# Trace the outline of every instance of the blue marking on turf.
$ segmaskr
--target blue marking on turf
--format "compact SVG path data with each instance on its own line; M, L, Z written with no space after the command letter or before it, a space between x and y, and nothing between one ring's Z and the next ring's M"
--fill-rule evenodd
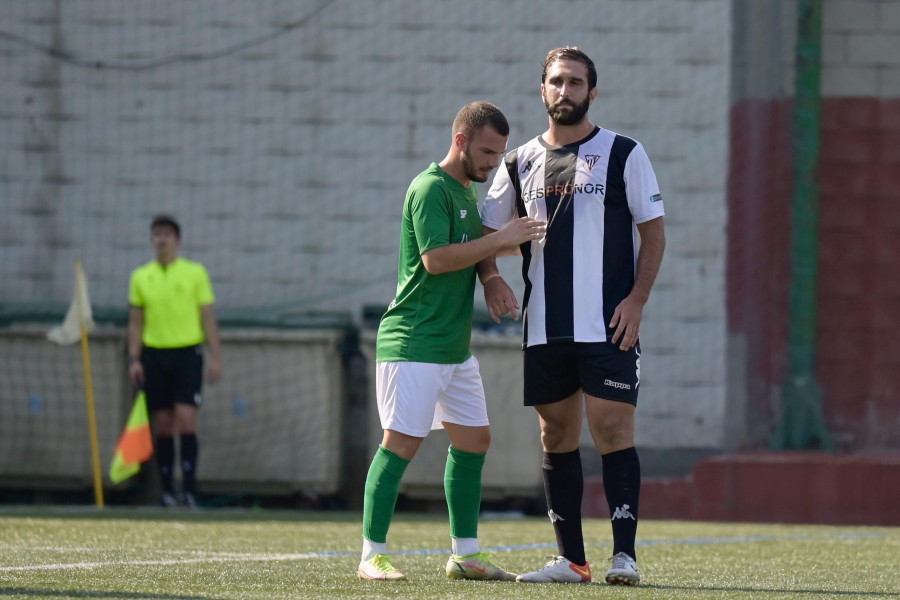
M638 546L654 546L688 544L712 544L786 540L824 540L882 538L883 534L876 532L852 532L832 534L802 534L778 536L774 535L739 536L716 538L697 538L645 540L636 542ZM235 555L230 557L214 556L205 560L201 557L182 560L125 562L121 563L79 563L67 565L27 566L0 566L0 571L34 570L64 568L90 568L121 564L174 564L184 562L211 562L240 561L241 556ZM358 551L333 551L293 554L252 555L246 560L269 560L278 561L341 557L358 555ZM488 551L501 552L535 549L555 549L555 543L540 543L509 546L497 546L483 549ZM425 555L448 554L446 547L439 549L405 550L392 552L392 555ZM608 546L609 542L602 543L596 542L591 546Z
M702 545L787 540L859 539L880 538L884 535L876 532L856 532L843 534L802 534L777 536L773 535L762 535L740 536L717 538L697 538L640 540L636 542L636 546L695 545ZM485 551L496 552L503 552L539 549L553 549L557 547L556 543L536 543L510 546L498 546L481 548ZM402 555L423 555L446 554L450 551L445 548L440 549L404 550L391 550L389 554L393 556ZM328 552L326 553L312 553L318 556L329 557L344 556L358 554L358 552ZM611 542L587 542L586 545L595 546L609 546Z
M779 536L768 535L741 536L718 538L698 538L676 539L645 540L636 542L636 546L677 545L699 545L725 543L735 543L765 541L788 540L826 539L858 539L884 537L880 534L860 532L834 535L828 534L800 534Z

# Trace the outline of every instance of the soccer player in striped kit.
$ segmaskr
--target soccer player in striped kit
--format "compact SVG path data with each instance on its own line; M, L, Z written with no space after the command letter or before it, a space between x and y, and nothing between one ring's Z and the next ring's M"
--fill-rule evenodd
M544 488L559 551L542 569L517 576L519 582L589 582L592 574L585 556L581 517L583 478L579 444L584 409L593 441L602 458L604 487L611 515L614 549L606 579L609 584L636 585L640 582L635 550L641 466L634 445L634 416L640 379L639 332L642 314L661 263L665 245L663 221L664 208L657 180L644 148L637 141L593 125L586 114L597 95L597 75L593 61L577 47L551 49L543 64L541 94L549 115L549 130L505 155L481 210L485 234L501 228L513 218L528 216L548 222L545 238L522 244L524 292L524 404L537 410L542 434ZM479 264L489 311L494 319L519 309L511 289L499 275L493 257Z

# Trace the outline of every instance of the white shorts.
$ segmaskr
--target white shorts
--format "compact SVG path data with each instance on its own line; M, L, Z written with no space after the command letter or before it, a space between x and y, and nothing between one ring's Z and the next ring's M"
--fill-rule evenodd
M430 430L443 428L442 421L467 426L489 426L484 392L477 359L473 356L461 364L439 364L415 362L376 362L376 381L377 403L382 428L392 430L416 437L426 437Z

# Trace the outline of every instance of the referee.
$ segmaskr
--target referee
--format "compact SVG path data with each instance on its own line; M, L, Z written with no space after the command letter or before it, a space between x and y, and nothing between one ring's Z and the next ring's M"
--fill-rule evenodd
M132 271L129 288L129 321L128 330L129 374L133 385L144 388L155 431L155 450L163 489L161 505L172 508L177 504L173 472L175 453L174 434L178 432L182 473L182 505L191 508L197 507L195 485L198 450L196 431L197 410L200 406L203 377L203 343L208 345L207 380L211 383L218 381L222 374L220 339L214 309L214 296L209 276L203 265L177 256L181 238L180 226L172 216L160 215L153 219L150 228L152 242L157 258Z

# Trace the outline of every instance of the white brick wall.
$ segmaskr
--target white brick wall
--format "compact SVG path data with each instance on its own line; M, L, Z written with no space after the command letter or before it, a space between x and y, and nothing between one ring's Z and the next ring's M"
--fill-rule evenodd
M124 306L129 270L151 257L146 227L152 213L171 210L184 221L184 254L209 265L221 308L262 305L358 311L363 304L386 304L394 292L400 208L408 182L430 162L445 156L453 114L466 102L481 98L497 103L512 124L511 148L547 128L539 91L540 62L548 48L578 44L597 61L601 93L590 114L595 123L641 140L655 165L667 205L668 248L659 284L645 312L643 377L637 440L645 446L721 446L725 379L724 244L731 50L730 3L707 0L470 0L451 2L337 0L304 27L226 57L141 70L88 69L73 66L9 41L0 41L0 201L4 216L0 230L0 301L69 300L72 258L85 261L94 304ZM3 4L4 26L45 45L57 39L65 50L80 57L117 63L220 50L297 21L320 3L305 1L134 2L36 0ZM517 260L505 259L503 271L521 293Z
M900 97L900 3L896 0L826 0L824 4L823 23L823 55L822 94L827 97L872 97L893 98Z

